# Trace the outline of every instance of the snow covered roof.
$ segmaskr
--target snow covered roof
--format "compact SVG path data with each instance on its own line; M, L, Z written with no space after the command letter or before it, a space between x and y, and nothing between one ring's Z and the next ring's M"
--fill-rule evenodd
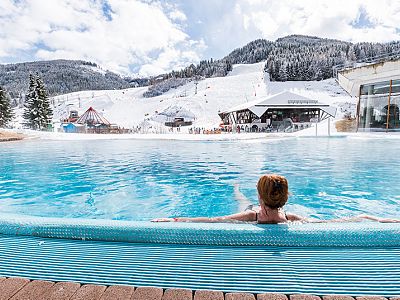
M110 122L107 120L102 116L94 109L91 107L75 122L80 124L99 125L110 125Z
M159 115L163 115L170 118L180 117L184 117L186 119L195 119L195 114L188 109L184 107L176 105L174 105L169 107L168 107L163 111L159 113Z
M263 98L244 103L231 108L223 113L229 113L237 111L249 109L251 111L259 117L261 117L268 109L273 108L287 109L288 108L318 108L324 111L328 114L333 117L336 115L336 108L331 106L327 104L321 103L317 100L310 99L306 97L286 91L280 93Z

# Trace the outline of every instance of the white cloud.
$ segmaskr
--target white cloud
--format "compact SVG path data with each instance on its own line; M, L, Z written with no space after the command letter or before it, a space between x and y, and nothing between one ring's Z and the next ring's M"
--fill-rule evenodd
M183 12L178 10L176 10L172 11L169 15L169 17L173 20L180 21L182 22L187 21L187 17L186 16Z
M192 14L203 22L194 29L197 35L201 35L208 45L207 56L221 57L227 54L235 48L241 47L251 41L260 38L271 40L294 34L299 34L331 38L355 42L369 41L374 42L385 42L395 40L400 40L400 2L396 0L314 0L234 0L230 1L216 0L208 4L207 8L196 6L195 0L181 0L193 2ZM362 17L361 12L365 13Z
M291 34L302 34L358 42L362 41L383 42L400 39L400 2L396 0L317 0L215 0L202 3L193 0L5 0L0 0L0 62L17 61L19 57L35 59L50 59L61 58L82 59L96 62L105 68L127 74L132 66L144 75L163 73L209 57L219 58L255 39L262 38L273 40ZM103 13L103 3L107 3L107 13Z
M172 48L169 48L160 54L156 60L148 64L143 65L140 70L140 73L144 75L159 74L166 72L163 70L170 69L178 70L185 67L191 63L198 60L198 56L197 52L188 50L184 51ZM195 49L205 49L204 42L202 40L198 42L196 41L190 41L189 44Z
M165 11L159 3L154 1L147 3L136 0L109 0L108 4L111 9L110 18L104 15L101 1L81 0L58 1L50 0L27 0L15 3L8 0L3 0L0 9L0 39L8 42L0 44L0 56L9 57L19 50L33 51L33 58L40 59L54 59L59 58L92 60L106 68L124 73L129 73L129 66L133 64L138 65L162 62L162 66L157 66L157 70L168 71L180 62L181 55L186 63L190 56L194 62L199 61L199 53L202 48L193 48L191 39L173 20L185 21L186 16L175 8L172 12ZM170 55L175 51L178 55Z
M400 40L400 35L398 31L400 19L400 3L395 0L383 0L379 1L371 0L355 0L351 1L345 0L328 1L324 0L317 1L309 0L297 1L299 0L237 0L236 7L236 11L240 11L241 20L243 23L243 28L248 31L253 30L259 32L262 37L273 40L287 35L294 34L314 35L321 37L334 38L356 42L364 41L381 42L396 40ZM361 28L355 28L354 23L359 19L360 9L362 9L366 12L368 19L372 26Z

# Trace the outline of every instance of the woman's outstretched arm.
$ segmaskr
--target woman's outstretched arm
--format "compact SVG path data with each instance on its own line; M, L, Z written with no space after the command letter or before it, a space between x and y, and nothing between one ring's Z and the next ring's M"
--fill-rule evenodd
M314 222L315 220L316 219L312 219L301 216L294 214L290 213L286 213L287 220L293 222L298 221L306 223L309 222Z
M361 222L365 220L376 221L376 222L385 223L400 223L400 219L388 218L381 218L364 214L363 214L352 217L345 217L343 218L326 220L312 219L307 220L307 222L318 223L342 223L357 222Z
M213 223L236 222L234 221L243 222L251 222L256 220L256 213L253 211L249 210L247 211L235 214L225 216L213 217L210 218L206 217L197 217L191 218L187 217L167 218L161 218L150 220L153 222L190 222Z
M382 223L400 223L400 219L388 218L382 218L374 216L366 215L367 214L363 214L356 216L352 217L344 218L329 220L326 221L329 222L360 222L366 220L374 221Z

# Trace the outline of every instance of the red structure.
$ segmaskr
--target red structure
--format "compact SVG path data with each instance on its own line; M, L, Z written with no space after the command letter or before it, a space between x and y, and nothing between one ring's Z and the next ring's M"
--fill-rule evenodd
M109 121L99 114L96 110L91 107L75 122L79 124L85 125L86 129L86 133L110 133L111 125Z
M96 110L91 107L75 122L79 124L84 124L88 126L89 127L101 126L108 127L111 125L109 121L99 114Z

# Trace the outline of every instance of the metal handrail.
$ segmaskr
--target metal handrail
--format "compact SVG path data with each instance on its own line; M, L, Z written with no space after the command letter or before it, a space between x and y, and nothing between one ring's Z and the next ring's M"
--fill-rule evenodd
M333 73L333 78L338 79L337 74L338 76L338 72L348 69L354 68L356 65L361 64L359 67L382 62L396 59L400 58L400 50L395 52L382 54L370 57L365 58L357 61L343 64L339 64L332 67Z

